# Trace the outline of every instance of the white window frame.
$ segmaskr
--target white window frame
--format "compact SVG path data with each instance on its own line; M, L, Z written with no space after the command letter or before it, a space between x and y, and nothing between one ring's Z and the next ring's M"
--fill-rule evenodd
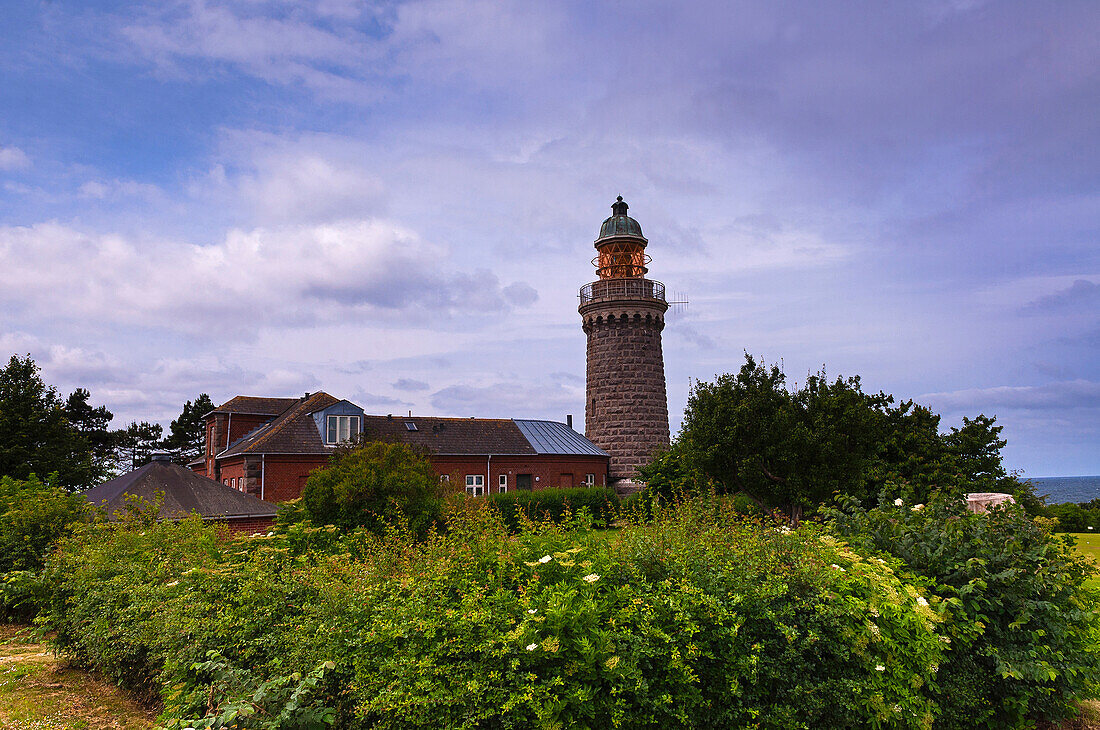
M361 424L359 415L327 415L325 422L325 444L334 446L347 441L354 441L361 432ZM343 432L345 438L340 438ZM354 425L354 432L351 430Z
M484 496L484 480L485 478L483 474L468 474L465 476L466 486L466 492L473 496Z
M585 476L585 484L589 487L595 487L596 475L593 473L587 473Z
M440 484L449 484L449 474L441 474L439 478Z
M498 477L498 493L507 493L509 488L508 485L508 478L506 474L500 474Z

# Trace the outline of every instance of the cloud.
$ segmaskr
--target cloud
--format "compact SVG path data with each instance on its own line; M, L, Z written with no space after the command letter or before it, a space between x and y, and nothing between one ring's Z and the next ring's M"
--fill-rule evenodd
M85 181L78 189L78 195L83 198L103 200L132 197L156 202L165 200L164 192L156 185L129 180L111 179Z
M11 171L28 168L31 165L29 156L19 148L15 147L4 147L0 146L0 171Z
M332 322L355 316L447 317L458 312L490 314L512 308L512 299L492 271L449 271L446 250L399 225L381 220L351 220L319 225L229 231L221 243L205 246L167 241L146 241L118 235L87 233L55 223L0 228L0 302L29 318L86 322L107 321L119 324L163 328L196 334L212 330L246 334L262 327Z
M569 388L560 383L547 384L538 382L516 381L505 381L486 386L455 385L444 388L432 394L430 401L433 408L437 409L441 415L510 418L547 417L562 421L565 414L583 410L584 400L583 388Z
M1100 311L1100 285L1086 279L1078 279L1069 287L1060 291L1036 299L1024 305L1022 312L1026 314L1035 314L1049 312L1054 312L1070 309L1095 313Z
M370 53L370 36L351 26L332 26L305 10L284 16L263 14L263 6L229 3L213 6L205 2L162 2L146 8L147 12L123 27L120 32L138 52L162 68L177 73L185 73L182 64L198 60L235 66L246 73L280 84L303 84L321 89L348 88L347 77L368 72L371 62L380 60L377 54ZM331 16L340 5L330 2L325 4Z
M384 407L401 406L408 406L408 403L399 399L373 393L360 389L346 399L370 412L371 407L386 406Z
M430 387L428 383L413 379L405 378L401 378L392 384L395 389L399 390L415 392L428 390Z
M329 159L317 153L280 151L258 155L255 172L242 174L236 182L238 193L259 219L277 222L307 222L346 218L372 213L378 210L384 186L379 179L354 165Z
M917 400L930 403L937 409L952 412L964 411L994 413L1000 410L1029 410L1063 412L1100 409L1100 382L1080 379L1032 386L1004 386L931 393L920 396Z

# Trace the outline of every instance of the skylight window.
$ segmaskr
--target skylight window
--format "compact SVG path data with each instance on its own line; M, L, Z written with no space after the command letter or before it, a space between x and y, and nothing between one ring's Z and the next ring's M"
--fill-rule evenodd
M406 421L405 426L408 431L418 431L418 427L415 423L410 421Z

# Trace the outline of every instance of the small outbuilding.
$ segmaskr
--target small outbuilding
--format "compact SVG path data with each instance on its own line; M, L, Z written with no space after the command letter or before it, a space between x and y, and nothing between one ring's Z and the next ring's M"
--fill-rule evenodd
M132 471L87 490L83 495L90 503L105 509L109 520L116 521L126 510L128 496L138 497L151 503L157 501L158 493L163 495L160 514L161 520L179 520L196 512L204 521L224 523L233 532L266 532L274 523L276 512L275 505L202 476L183 466L173 463L168 454L155 454L150 462Z

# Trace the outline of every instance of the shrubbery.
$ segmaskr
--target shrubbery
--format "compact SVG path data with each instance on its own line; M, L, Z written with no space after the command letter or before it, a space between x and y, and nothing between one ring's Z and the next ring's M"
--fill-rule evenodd
M305 516L317 524L331 524L346 529L362 527L380 535L391 525L402 522L422 536L439 520L441 512L441 489L439 479L427 458L406 445L376 442L336 450L327 468L314 471L309 477L303 489L300 504ZM293 517L292 512L281 512L282 519Z
M60 488L41 481L32 473L26 481L0 476L0 616L10 619L29 619L37 612L39 602L45 590L39 576L46 556L60 538L70 532L73 524L87 519L88 506L85 500Z
M864 558L811 526L793 532L779 526L744 521L727 508L702 501L657 514L651 524L628 524L612 541L579 525L534 524L512 536L497 512L465 500L448 517L447 530L419 542L399 528L380 538L362 531L341 537L330 529L296 526L271 538L233 538L193 519L171 524L80 527L51 561L48 575L53 591L44 621L56 631L58 648L125 685L163 697L166 717L186 718L193 728L202 716L224 716L261 688L269 700L263 712L235 718L225 727L308 727L304 715L284 712L293 705L341 727L769 727L930 727L937 710L932 687L950 629L943 621L944 603L903 579L896 562Z
M831 510L834 530L867 555L877 550L900 559L908 570L926 579L925 585L948 605L950 618L945 628L951 644L938 673L935 695L943 713L938 728L1019 727L1027 717L1057 718L1071 711L1072 701L1095 693L1100 676L1100 619L1097 612L1100 596L1083 588L1085 580L1096 571L1085 559L1075 554L1070 540L1052 536L1048 521L1030 519L1018 505L1005 505L983 516L970 513L959 499L940 499L926 506L888 503L868 512L851 503L846 510Z
M502 494L493 494L488 497L488 503L500 512L505 523L512 532L518 530L524 521L548 520L559 523L563 522L569 514L585 508L597 525L605 526L613 522L618 516L620 501L615 491L608 488L583 488L549 489L534 491L515 491Z

